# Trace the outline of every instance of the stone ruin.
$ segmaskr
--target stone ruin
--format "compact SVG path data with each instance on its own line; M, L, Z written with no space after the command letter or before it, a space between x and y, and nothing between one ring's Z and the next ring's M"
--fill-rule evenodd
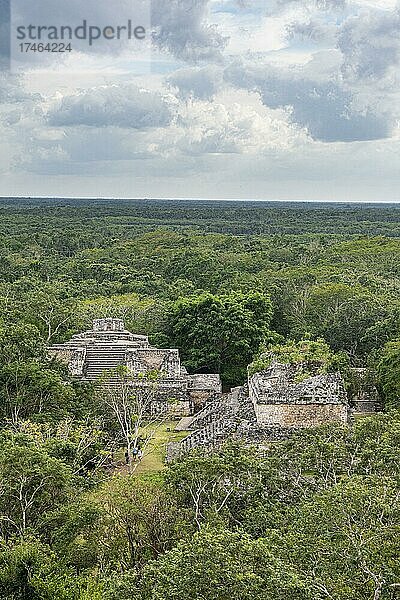
M219 374L189 374L181 364L178 349L161 349L151 346L147 336L134 334L126 330L122 319L94 319L93 329L73 336L64 344L49 347L49 356L55 356L66 363L72 376L81 381L111 386L119 385L113 370L123 365L130 375L130 385L143 387L143 375L156 370L159 374L156 397L151 409L152 414L164 414L168 411L171 416L181 418L176 427L177 431L189 432L182 441L168 443L167 456L168 462L198 447L215 449L229 439L243 440L247 443L263 444L286 439L295 431L334 422L348 423L354 411L367 415L379 409L379 398L375 387L368 380L366 369L354 369L358 383L353 393L351 409L341 373L304 375L296 364L284 364L274 360L267 369L249 376L246 385L235 388L228 394L223 394ZM102 377L108 373L112 373L103 382Z
M94 320L92 329L75 335L64 344L54 345L49 348L49 355L54 356L67 364L71 375L81 381L100 383L107 386L118 385L118 378L113 370L124 365L131 376L130 380L132 387L144 385L145 378L143 376L155 370L160 374L157 384L157 398L152 409L153 412L162 413L168 409L174 416L192 415L207 403L220 397L222 390L220 376L216 374L203 374L189 375L181 364L178 349L159 349L151 346L147 336L134 334L125 329L123 320L110 318Z
M319 374L300 380L296 365L285 365L274 361L268 369L249 377L249 397L255 411L257 422L260 427L277 427L285 429L293 429L304 427L315 427L333 421L346 423L348 419L348 405L347 396L341 374L335 373Z
M233 389L230 394L212 401L194 416L184 419L178 424L177 430L191 431L182 441L170 443L167 448L167 461L171 461L193 449L201 447L211 449L217 448L228 439L238 439L250 444L254 443L260 445L286 439L293 433L303 428L310 428L329 423L349 423L354 410L369 413L377 409L376 399L377 395L373 389L369 390L361 387L351 409L341 373L318 374L313 376L300 376L298 366L273 361L267 369L249 376L246 386Z

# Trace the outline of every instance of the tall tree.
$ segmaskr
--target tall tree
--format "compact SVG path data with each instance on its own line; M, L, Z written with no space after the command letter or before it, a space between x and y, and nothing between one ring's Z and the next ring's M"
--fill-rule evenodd
M220 373L227 384L243 383L246 375L246 368L261 345L273 337L269 328L272 314L272 306L269 298L258 292L232 292L224 295L215 295L208 293L193 297L183 298L174 303L169 319L168 328L171 343L181 350L183 359L188 368L195 372L215 372Z
M104 373L97 387L97 396L100 408L105 409L105 415L111 416L116 422L119 435L126 448L130 471L134 471L139 464L132 461L132 450L140 448L144 455L151 441L162 423L170 417L170 406L176 401L172 398L166 398L164 402L158 400L158 383L160 375L157 371L152 371L139 376L132 375L126 367L122 366Z
M386 344L382 351L378 361L377 368L378 380L384 396L385 402L387 408L400 408L400 339Z
M227 530L215 530L207 528L197 533L191 540L181 542L157 561L149 564L145 569L142 577L128 576L120 580L108 596L110 600L174 600L181 597L187 600L226 600L311 600L312 596L308 591L307 585L296 572L282 561L273 556L264 540L253 540L245 534L231 532Z
M5 537L14 534L25 535L28 530L36 527L44 517L46 512L55 508L67 500L72 491L72 482L71 471L63 462L48 455L42 450L9 442L2 446L0 458L0 511L1 515L0 526L0 531Z
M0 326L0 415L4 418L9 419L15 424L22 419L28 418L36 414L48 414L53 411L56 413L68 409L73 393L72 388L64 383L60 374L46 358L45 347L37 327L27 324L7 325Z

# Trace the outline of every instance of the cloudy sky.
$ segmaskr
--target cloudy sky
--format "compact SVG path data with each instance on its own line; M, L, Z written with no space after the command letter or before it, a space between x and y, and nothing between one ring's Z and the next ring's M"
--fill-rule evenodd
M400 3L396 0L152 0L152 22L152 60L147 64L141 63L131 47L121 44L100 46L87 52L75 51L61 64L26 65L20 72L9 72L3 56L0 78L0 195L22 195L100 197L221 198L351 201L400 201ZM129 15L129 0L120 0L128 12L97 14L100 22L123 23ZM4 36L7 0L0 0L0 30ZM90 1L70 0L68 7L89 6ZM37 0L46 15L48 0Z

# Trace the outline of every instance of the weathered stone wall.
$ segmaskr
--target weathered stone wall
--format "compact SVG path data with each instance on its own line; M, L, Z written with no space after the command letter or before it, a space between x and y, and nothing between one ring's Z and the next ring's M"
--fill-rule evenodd
M257 421L260 427L277 426L288 428L314 427L334 421L347 422L347 406L339 404L327 404L272 404L270 405L256 404L254 408L256 413Z
M220 376L216 374L191 374L190 377L190 387L194 389L201 390L212 390L218 393L222 393L222 386Z
M191 407L189 401L182 401L170 402L167 398L166 400L159 399L151 403L150 413L153 417L156 416L164 417L166 414L170 417L180 417L189 416L191 413Z
M221 396L222 390L222 384L219 375L211 374L196 374L188 376L188 391L194 411L196 412L208 403Z
M60 345L58 346L54 346L48 349L48 354L50 358L56 358L68 366L71 360L75 349L72 348L68 348Z
M198 390L188 389L188 394L195 413L201 408L207 403L215 398L215 392L208 390Z

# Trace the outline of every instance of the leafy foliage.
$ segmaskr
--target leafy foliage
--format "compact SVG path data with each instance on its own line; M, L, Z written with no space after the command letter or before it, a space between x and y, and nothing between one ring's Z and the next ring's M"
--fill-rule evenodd
M247 535L221 530L206 529L196 534L191 540L179 543L174 549L168 552L156 563L151 563L145 568L142 577L123 580L117 587L116 591L110 595L110 599L117 600L139 599L144 600L172 600L179 597L195 600L202 598L206 600L218 600L222 598L231 598L235 600L263 600L267 598L273 600L306 600L311 597L298 574L280 560L273 556L264 540L253 540Z
M377 367L378 379L382 389L386 403L388 408L400 408L400 341L396 340L387 344L382 351Z
M322 339L313 340L305 339L297 342L291 341L284 344L273 345L269 345L268 349L264 349L258 357L249 367L249 375L266 369L274 360L280 363L297 365L297 376L300 378L331 372L340 371L345 374L348 368L348 362L345 354L334 354L328 344Z
M251 360L255 351L272 336L269 327L272 314L272 306L269 298L258 292L232 292L228 294L218 296L208 293L198 296L180 299L173 306L167 326L172 344L181 349L183 358L190 369L199 372L220 372L225 381L232 384L239 383L244 379L247 365Z
M2 200L0 206L0 597L6 600L198 600L283 600L395 600L399 593L399 484L400 420L399 409L400 254L398 206L371 206L198 202L46 200ZM189 372L221 371L225 385L243 384L249 362L253 371L267 367L272 359L298 364L298 377L368 365L371 382L377 381L387 412L355 421L351 427L332 425L300 432L284 442L258 448L230 442L215 453L194 452L151 477L131 473L123 463L122 434L117 415L130 415L130 425L136 426L138 409L116 406L89 385L72 381L64 365L48 358L45 345L58 343L89 327L92 317L122 317L130 330L146 334L160 347L178 347Z

